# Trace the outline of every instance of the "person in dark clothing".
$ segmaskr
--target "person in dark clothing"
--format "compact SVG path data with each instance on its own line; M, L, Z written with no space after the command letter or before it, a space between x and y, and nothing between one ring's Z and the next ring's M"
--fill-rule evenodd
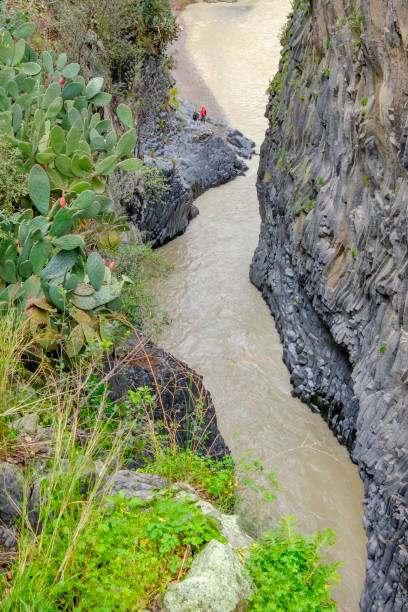
M195 110L192 117L194 121L197 121L198 117L199 119L199 115Z
M200 113L201 117L201 121L205 122L205 119L207 112L204 106L202 106Z

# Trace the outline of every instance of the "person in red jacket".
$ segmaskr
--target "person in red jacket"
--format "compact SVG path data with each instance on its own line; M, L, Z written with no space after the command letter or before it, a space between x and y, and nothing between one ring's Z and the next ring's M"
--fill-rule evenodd
M201 117L201 121L205 122L205 119L207 112L204 106L202 106L200 113Z

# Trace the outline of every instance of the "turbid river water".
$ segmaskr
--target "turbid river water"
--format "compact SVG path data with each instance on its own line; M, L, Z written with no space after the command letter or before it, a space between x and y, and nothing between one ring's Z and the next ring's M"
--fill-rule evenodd
M362 524L363 487L356 468L321 418L292 396L289 374L282 360L282 350L272 317L260 294L248 281L249 264L257 242L260 224L255 184L258 158L254 157L246 175L201 196L196 203L200 212L185 234L162 248L166 257L174 266L174 271L160 285L160 303L175 321L158 340L162 345L204 375L204 381L214 398L220 430L236 459L249 449L263 462L266 469L276 469L281 488L274 503L265 504L250 495L246 503L255 513L258 530L274 525L286 512L297 517L304 532L331 527L337 535L336 546L329 558L346 561L340 570L342 582L333 593L341 611L357 612L364 578L366 540ZM175 53L179 63L176 73L179 91L198 105L203 102L208 106L208 115L223 113L230 123L261 144L266 127L264 115L268 82L277 70L280 50L279 33L289 10L289 0L245 0L237 4L193 4L183 12L183 40L176 46ZM200 84L194 75L194 65L202 80Z

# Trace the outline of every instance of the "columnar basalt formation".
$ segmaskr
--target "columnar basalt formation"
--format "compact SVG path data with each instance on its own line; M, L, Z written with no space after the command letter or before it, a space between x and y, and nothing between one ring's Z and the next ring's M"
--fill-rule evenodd
M321 413L342 443L347 445L365 483L365 526L368 537L367 579L361 602L362 611L397 611L408 610L408 407L408 261L407 257L408 151L408 13L405 0L309 0L294 0L294 12L282 37L283 50L279 72L271 83L267 113L270 123L262 149L257 183L262 221L260 239L251 268L251 280L262 292L273 313L284 345L284 358L290 370L295 393Z

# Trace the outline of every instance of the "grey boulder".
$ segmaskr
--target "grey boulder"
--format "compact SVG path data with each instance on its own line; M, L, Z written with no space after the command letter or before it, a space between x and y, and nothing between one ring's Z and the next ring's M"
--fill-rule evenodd
M144 500L148 500L153 497L155 492L166 487L168 483L162 478L153 474L148 474L127 470L121 470L114 474L109 486L112 495L117 494L122 490L126 499L130 499L133 497L138 497Z
M222 543L212 539L208 545L195 558L185 579L177 584L172 585L165 595L162 605L164 612L235 612L247 610L249 598L253 591L254 586L250 577L244 573L242 562L229 543Z

